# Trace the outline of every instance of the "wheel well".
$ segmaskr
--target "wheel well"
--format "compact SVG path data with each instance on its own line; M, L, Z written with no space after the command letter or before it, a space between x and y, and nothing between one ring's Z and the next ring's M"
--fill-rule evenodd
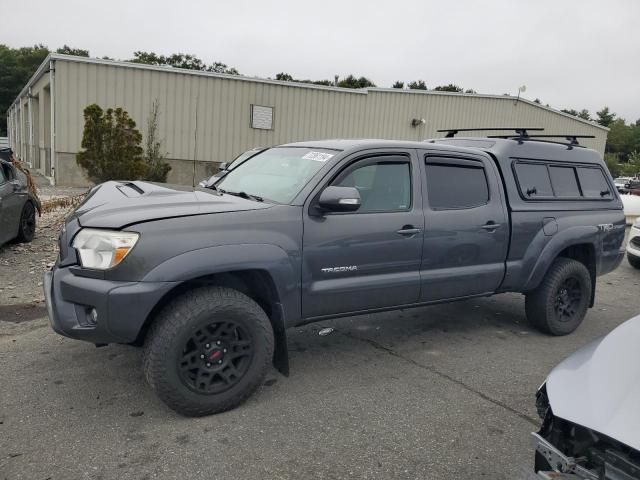
M279 297L271 276L264 270L245 270L212 274L188 280L178 285L164 295L147 316L134 344L139 345L143 344L147 333L157 314L161 310L176 297L187 291L204 286L218 286L232 288L243 293L256 301L269 317L275 332L279 326L275 323L281 321L279 307Z
M596 260L595 249L592 244L578 244L567 247L559 253L558 257L569 258L578 261L586 266L590 274L592 287L590 303L589 307L593 307L595 299L596 275Z

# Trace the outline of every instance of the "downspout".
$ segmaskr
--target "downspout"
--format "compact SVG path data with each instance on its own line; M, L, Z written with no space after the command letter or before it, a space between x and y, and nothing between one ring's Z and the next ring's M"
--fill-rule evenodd
M24 160L24 145L25 141L24 134L24 125L25 121L24 118L23 103L23 99L19 98L20 117L19 126L19 135L20 135L18 156L20 160Z
M50 96L50 172L51 176L50 180L52 185L55 186L56 180L55 170L56 166L55 159L55 105L54 70L55 64L53 60L50 60L49 65Z
M32 90L29 86L28 93L28 108L29 136L28 163L29 167L33 169L34 145L33 129L32 94Z

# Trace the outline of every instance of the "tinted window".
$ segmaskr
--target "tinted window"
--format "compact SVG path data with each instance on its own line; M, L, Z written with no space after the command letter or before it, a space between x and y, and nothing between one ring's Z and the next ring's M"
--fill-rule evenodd
M547 197L553 196L553 193L546 165L542 164L537 164L517 163L515 167L519 184L522 193L526 198Z
M549 169L554 192L556 197L579 197L580 193L574 169L571 167L560 167L550 166Z
M350 171L346 176L339 178L335 185L354 187L359 191L361 198L361 206L357 212L406 210L410 207L411 201L410 168L407 162L383 162L372 164L368 164Z
M469 167L450 164L427 164L426 168L428 196L430 207L440 209L454 209L469 208L486 204L489 198L488 186L483 168Z
M612 194L611 190L602 172L599 168L577 168L578 177L582 188L583 194L585 197L606 198L610 198Z
M4 170L4 166L0 164L0 184L4 183L7 179Z

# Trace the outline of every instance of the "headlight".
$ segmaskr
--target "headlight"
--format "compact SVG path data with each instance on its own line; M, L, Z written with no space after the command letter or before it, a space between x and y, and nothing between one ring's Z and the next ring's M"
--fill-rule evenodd
M102 270L110 269L118 265L128 254L135 245L140 235L134 232L103 230L87 228L81 230L74 238L72 246L79 252L81 265L84 267Z

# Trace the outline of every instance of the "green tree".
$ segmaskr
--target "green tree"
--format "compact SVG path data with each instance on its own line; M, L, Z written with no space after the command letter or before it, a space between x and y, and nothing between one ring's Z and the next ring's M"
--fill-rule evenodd
M153 52L139 51L134 51L134 59L128 60L132 62L153 65L163 65L192 70L206 71L218 73L239 74L238 70L223 63L217 61L207 66L201 59L194 55L190 54L177 53L166 56L157 54Z
M538 98L536 98L532 101L537 104L541 104L541 100Z
M401 81L396 81L392 86L392 88L397 89L403 89L405 84Z
M87 50L75 48L70 47L65 44L63 47L57 49L55 53L62 54L71 55L85 57L89 57L89 51Z
M475 94L478 92L473 89L468 89L463 93L471 94Z
M353 75L349 75L338 82L336 86L344 88L353 88L355 89L360 88L375 87L376 85L367 78L362 76L357 78Z
M96 183L112 180L133 180L142 178L146 175L147 166L142 156L143 150L141 146L142 136L136 128L135 121L129 117L128 113L119 107L114 109L110 108L105 111L95 103L84 108L84 115L85 123L81 145L82 149L76 156L76 160L79 166L85 170L89 179Z
M151 111L147 120L147 128L143 158L146 163L146 173L143 179L156 182L166 182L168 173L171 169L170 165L165 160L165 154L162 150L162 143L158 132L159 102L157 99L153 102Z
M577 110L573 109L561 109L560 111L567 114L575 116L578 116L579 114L579 112Z
M423 80L416 80L418 81L413 81L408 84L408 88L410 89L417 90L427 90L427 86Z
M449 85L436 86L434 90L436 91L455 92L463 92L462 88L454 84L447 84Z
M623 166L619 163L619 159L617 155L613 153L605 153L604 158L607 167L613 178L616 178L622 175L623 170Z
M48 48L41 44L34 45L33 47L11 48L5 45L0 44L0 136L7 136L6 112L13 101L17 96L41 63L42 63L49 53Z
M597 117L597 121L601 126L609 127L616 117L616 114L611 112L606 105L601 111L596 112Z
M579 118L590 121L591 119L591 117L589 111L586 109L582 109L577 115Z
M276 74L275 80L285 81L294 81L294 79L290 74L282 72Z

